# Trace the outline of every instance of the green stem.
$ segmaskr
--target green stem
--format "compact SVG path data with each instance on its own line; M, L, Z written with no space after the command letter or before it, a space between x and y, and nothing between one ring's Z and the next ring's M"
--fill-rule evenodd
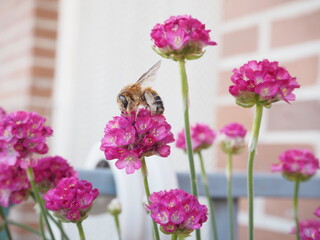
M85 240L86 239L85 236L84 231L82 225L82 224L83 223L79 222L77 223L76 223L80 239L81 240Z
M234 229L233 210L233 205L232 186L232 178L233 180L232 173L232 158L233 154L230 152L228 153L227 168L227 177L228 185L227 189L228 193L228 202L229 220L229 226L230 240L234 240Z
M41 212L39 215L39 226L42 239L46 239L44 228L43 223L43 215Z
M14 225L21 228L34 234L40 237L43 237L41 233L31 227L28 226L23 224L19 223L9 220L8 223L8 224L13 225ZM44 239L46 239L45 237Z
M171 239L172 240L177 240L178 238L179 237L175 234L172 234Z
M151 195L147 177L148 173L145 159L143 156L141 160L142 164L141 171L143 179L145 191L147 198L148 204L150 204L149 197ZM157 223L154 221L152 221L154 233L156 240L160 240L159 232L158 230Z
M115 214L114 217L115 222L116 226L117 233L118 235L118 239L121 240L121 231L119 218L119 214Z
M4 223L4 226L7 238L9 239L7 240L12 240L12 238L10 230L8 224L8 222L6 214L5 214L2 206L0 206L0 214L3 219Z
M251 141L249 147L248 169L247 175L248 175L247 183L248 187L248 202L249 220L249 224L248 222L249 227L248 231L249 240L253 240L254 238L254 214L253 207L254 209L253 202L254 195L253 186L253 163L255 155L257 143L258 143L259 131L260 129L263 110L263 106L259 104L256 104L256 110L255 117L252 129Z
M212 227L213 235L215 240L218 240L218 235L216 223L215 213L213 201L211 198L209 190L209 186L208 177L205 168L201 151L199 151L198 154L200 161L201 170L202 180L203 185L204 189L207 199L209 205L210 217Z
M52 240L55 240L55 238L48 220L47 216L47 212L45 208L41 197L36 186L34 179L34 173L32 168L30 167L29 166L26 170L28 179L31 185L34 196L40 208L41 212L41 213L43 216L48 230Z
M185 135L187 148L187 152L188 156L190 173L191 184L192 194L197 197L198 197L197 183L193 153L191 139L190 133L189 112L189 94L188 83L185 66L185 60L180 58L179 63L180 73L181 79L182 95L183 105L184 115ZM196 239L199 240L201 239L200 231L198 228L196 231Z
M298 210L298 204L299 188L300 182L298 178L295 182L294 194L293 201L294 214L296 229L296 240L300 240L300 229L299 225Z
M61 234L63 240L64 239L69 240L69 238L65 232L61 221L59 219L58 221L48 212L47 212L49 217L55 224L59 229Z

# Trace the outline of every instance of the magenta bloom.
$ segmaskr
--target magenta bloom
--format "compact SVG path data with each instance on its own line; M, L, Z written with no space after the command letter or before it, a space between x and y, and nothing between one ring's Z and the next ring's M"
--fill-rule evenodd
M319 240L320 234L320 221L316 220L305 220L307 221L303 221L299 222L300 236L301 240ZM291 234L295 234L296 232L296 228L293 228L291 232Z
M162 157L167 157L170 153L170 146L167 144L174 141L174 137L170 130L171 130L171 126L166 121L165 117L162 115L152 115L150 111L146 109L140 109L138 114L132 112L130 116L121 115L115 117L110 121L107 124L104 130L105 134L101 141L100 149L104 152L107 160L118 159L115 164L118 169L122 169L125 168L127 174L132 174L136 170L141 168L142 164L140 160L142 157L147 156L158 155Z
M156 192L152 193L149 198L150 204L146 206L151 213L152 219L161 226L161 230L165 233L170 234L176 234L185 236L185 237L189 235L193 230L201 228L202 224L207 221L208 210L206 206L199 203L196 197L192 195L187 193L180 189L172 189L174 190Z
M191 135L192 147L194 152L198 152L209 147L213 144L216 137L216 133L209 126L205 124L198 123L193 126L191 126ZM176 147L186 150L186 146L185 133L184 129L178 133L176 144Z
M253 60L248 62L238 69L233 70L234 73L231 78L234 85L229 87L229 91L236 99L237 104L244 107L251 107L256 104L261 104L266 107L271 107L272 103L282 100L287 102L295 100L295 95L293 94L293 90L300 87L295 78L291 76L285 68L278 66L278 62L270 62L266 59L259 62Z
M236 123L230 123L222 128L219 133L220 143L221 141L221 147L224 152L229 153L236 154L241 152L245 145L245 141L244 141L246 133L246 129L240 124Z
M48 147L46 143L46 138L52 135L52 130L50 127L44 126L46 119L42 117L36 113L32 112L16 111L18 112L13 112L0 118L0 155L1 161L9 165L21 164L21 166L26 165L26 162L32 162L30 159L33 153L44 154L48 152Z
M299 149L292 149L286 151L279 156L280 163L272 165L272 171L278 171L282 172L283 176L290 180L296 181L297 180L301 181L305 181L312 177L316 172L319 168L319 161L313 154L313 153L306 149L301 150Z
M206 30L204 25L198 20L187 15L181 15L179 16L172 16L162 24L156 24L152 30L150 35L153 41L155 51L160 55L166 58L171 58L175 60L184 59L195 59L201 57L203 53L203 48L209 45L216 45L216 42L211 41L209 34L210 30Z
M78 177L78 173L69 165L65 159L59 156L55 156L53 157L45 157L38 160L37 164L33 169L35 177L35 181L40 191L45 193L46 192L51 188L52 188L56 187L59 182L62 178L77 177Z
M54 215L62 221L67 222L74 222L76 223L81 222L87 217L92 206L93 202L97 197L99 193L98 189L92 189L92 184L84 180L80 180L74 176L69 178L63 178L58 184L56 188L51 189L44 195L45 205L47 209L53 211Z
M0 163L0 205L4 207L8 207L10 203L13 204L17 204L27 199L29 192L30 186L29 182L27 178L26 171L19 166L10 166L4 163Z

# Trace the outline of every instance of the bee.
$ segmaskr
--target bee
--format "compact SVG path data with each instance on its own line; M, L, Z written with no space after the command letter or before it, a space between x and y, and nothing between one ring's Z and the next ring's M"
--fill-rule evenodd
M136 83L128 85L121 90L117 97L117 102L122 113L130 115L130 112L134 110L135 112L140 106L144 106L150 110L152 114L163 114L164 108L162 100L158 93L150 87L143 88L142 85L146 80L153 80L155 77L157 71L160 67L162 61L159 61L155 64L146 72L138 79Z

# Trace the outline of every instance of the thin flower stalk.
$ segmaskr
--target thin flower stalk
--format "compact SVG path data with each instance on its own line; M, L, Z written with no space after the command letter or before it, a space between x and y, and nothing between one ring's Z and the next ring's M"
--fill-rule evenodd
M2 218L4 222L4 227L6 235L8 239L8 240L12 240L12 238L11 233L9 228L8 223L7 217L4 211L2 206L0 206L0 215Z
M182 94L183 107L184 115L184 125L186 141L188 158L189 162L190 175L191 183L192 194L197 197L198 197L197 181L196 176L194 160L190 132L189 110L189 92L187 76L185 66L185 59L180 59L179 62L181 80ZM200 240L201 238L200 230L196 230L196 240Z
M76 224L78 231L80 239L81 240L86 240L86 239L83 228L82 223L83 222L80 222L76 223Z
M256 103L256 108L255 117L253 125L251 138L249 146L249 152L248 165L247 172L248 178L247 182L248 192L248 204L249 216L248 223L249 227L248 232L249 240L253 240L254 238L254 208L253 203L254 193L253 172L253 166L256 149L258 141L260 127L261 125L262 116L263 112L263 105L257 104Z
M121 240L121 230L120 226L119 215L114 215L114 218L117 232L118 236L118 239Z
M233 155L230 151L228 154L227 167L226 165L227 181L227 189L228 195L227 199L228 205L229 226L229 232L230 240L234 240L234 226L233 207L233 202L232 185L233 177L232 170L233 160L232 162Z
M299 188L300 182L298 178L295 182L294 193L293 200L293 204L294 216L296 228L296 240L300 240L300 228L299 224L298 209L298 204L299 192Z
M13 225L23 229L32 233L40 237L42 236L42 234L36 230L31 227L28 226L11 220L8 220L8 224L11 225ZM46 238L44 237L42 238L46 240Z
M42 198L41 198L35 183L33 169L30 167L29 166L26 170L28 179L31 185L34 196L36 201L40 208L41 213L40 213L43 217L51 238L53 240L55 239L54 235L47 217L47 212L45 208L43 203Z
M148 200L148 204L150 204L149 198L151 194L148 181L148 174L146 162L144 157L143 156L141 160L142 164L141 171L143 179L144 186L146 195ZM160 240L159 231L157 225L158 224L154 221L152 221L153 226L153 230L154 234L156 240Z
M210 218L213 235L215 240L218 240L218 233L216 224L215 211L213 200L211 198L209 188L209 184L208 177L206 172L202 155L201 151L199 151L198 154L200 162L201 170L202 182L206 196L208 202L210 214Z

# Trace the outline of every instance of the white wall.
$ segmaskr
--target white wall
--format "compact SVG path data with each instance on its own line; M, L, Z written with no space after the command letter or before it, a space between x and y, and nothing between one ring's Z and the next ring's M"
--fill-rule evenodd
M138 1L76 0L62 0L60 4L61 12L60 19L56 81L54 103L54 125L55 133L52 153L64 156L77 167L83 167L88 152L91 146L102 138L104 126L114 116L120 114L115 98L122 87L135 81L161 57L154 53L151 47L152 43L149 34L155 24L163 21L172 15L189 14L206 24L208 29L212 29L211 38L216 41L217 15L218 7L214 1L171 0L155 1L142 0ZM190 88L190 123L203 122L213 125L216 82L216 61L217 47L208 47L206 53L201 59L188 62L187 66ZM162 97L166 108L165 114L175 133L183 129L182 106L179 71L177 63L170 60L163 59L156 81L151 85ZM169 158L176 169L188 170L188 163L186 155L172 145L172 153ZM207 151L205 157L212 160L212 151Z

